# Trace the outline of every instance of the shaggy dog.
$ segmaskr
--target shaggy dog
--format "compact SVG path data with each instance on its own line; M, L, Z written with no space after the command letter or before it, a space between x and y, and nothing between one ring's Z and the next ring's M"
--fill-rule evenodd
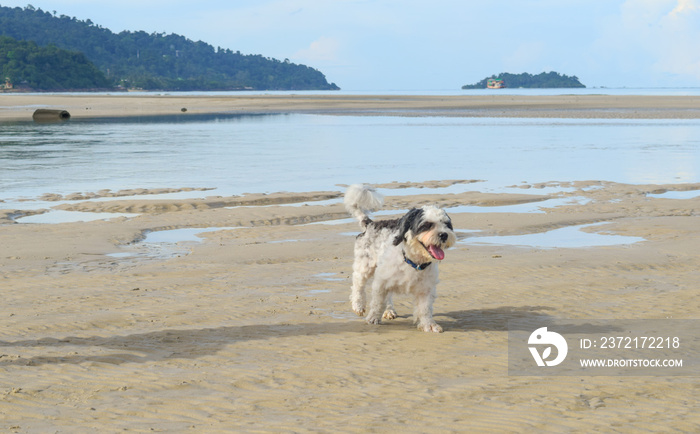
M444 249L451 247L456 239L450 218L445 211L433 206L412 209L400 219L376 221L371 220L367 214L383 206L383 197L372 188L362 185L353 185L347 188L344 200L345 206L349 213L359 221L363 232L357 236L354 252L352 292L350 298L354 312L361 317L365 315L369 324L379 324L382 318L393 319L397 317L391 298L394 293L414 295L414 319L419 329L428 332L442 332L442 328L434 321L432 313L438 279L438 264L445 256ZM366 304L365 286L373 276L368 310Z

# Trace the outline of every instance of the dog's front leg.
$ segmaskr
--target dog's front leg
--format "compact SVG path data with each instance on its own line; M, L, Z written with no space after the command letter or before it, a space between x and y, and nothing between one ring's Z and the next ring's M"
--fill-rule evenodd
M430 290L416 294L414 312L414 316L418 329L422 330L425 332L434 332L439 333L443 331L442 327L435 322L433 318L433 303L436 296L436 292L434 288Z
M396 318L397 318L397 314L395 310L392 301L392 297L390 293L386 298L387 302L386 303L386 308L382 316L385 319L392 320Z

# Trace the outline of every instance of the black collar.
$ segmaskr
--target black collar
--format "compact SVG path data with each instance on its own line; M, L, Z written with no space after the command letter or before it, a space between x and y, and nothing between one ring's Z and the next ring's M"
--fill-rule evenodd
M421 271L427 268L433 262L429 262L421 264L420 265L415 263L406 257L405 252L404 250L403 254L405 262L411 266L417 271Z

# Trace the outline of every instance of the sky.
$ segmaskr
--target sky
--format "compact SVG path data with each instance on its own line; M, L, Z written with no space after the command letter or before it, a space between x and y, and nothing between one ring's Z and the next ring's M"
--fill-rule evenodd
M537 74L552 71L576 77L588 87L700 87L700 0L337 0L101 0L0 0L0 5L14 7L31 5L46 11L87 20L116 32L125 30L180 34L194 41L201 40L214 46L304 64L318 69L344 90L452 90L501 72Z

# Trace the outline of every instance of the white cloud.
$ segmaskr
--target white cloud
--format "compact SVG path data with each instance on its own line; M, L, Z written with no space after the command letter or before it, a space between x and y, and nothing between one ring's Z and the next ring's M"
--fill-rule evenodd
M658 60L653 67L661 71L700 79L700 52L696 46L700 40L700 3L696 0L679 0L675 8L668 14L661 18L658 32L654 35L658 42L655 47Z
M606 17L606 23L601 29L598 40L594 43L590 56L600 74L614 74L609 76L614 83L602 81L603 85L691 86L697 85L700 78L700 52L697 48L697 41L700 41L700 0L626 0L621 5L618 14Z
M620 39L625 43L621 48L643 53L649 60L649 73L664 77L668 80L700 79L700 53L697 49L697 41L700 41L700 3L696 0L651 1L647 0L629 0L623 5L621 30L625 32ZM668 85L684 85L677 82L667 82Z
M696 0L678 0L677 6L672 10L671 15L680 15L691 12L700 10L700 3Z

